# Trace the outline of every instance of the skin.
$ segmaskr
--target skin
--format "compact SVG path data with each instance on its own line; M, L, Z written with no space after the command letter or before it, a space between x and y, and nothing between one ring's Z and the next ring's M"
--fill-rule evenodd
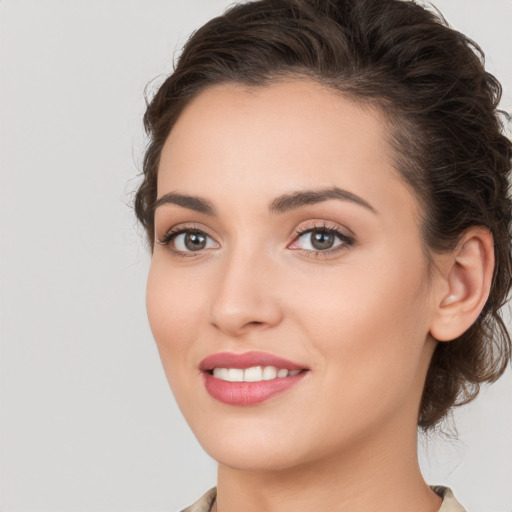
M206 199L216 210L215 216L169 202L158 207L155 214L156 240L162 240L172 227L199 229L209 237L205 250L187 252L178 237L166 245L155 243L147 287L147 306L150 323L170 385L183 414L205 450L219 463L217 509L222 512L329 510L353 512L411 510L422 512L438 510L442 501L426 485L419 470L416 452L416 421L426 372L437 342L429 335L433 326L442 330L439 307L455 308L449 273L454 259L439 256L435 263L440 270L431 277L420 233L421 214L415 198L393 167L393 154L386 140L386 123L378 111L359 105L307 80L291 80L260 88L226 85L206 89L188 105L173 128L162 151L158 177L158 198L173 192ZM243 407L216 402L206 391L198 363L217 351L241 353L252 350L267 352L302 364L310 370L296 386L260 404ZM298 191L329 189L335 186L358 196L371 207L350 200L330 199L275 214L268 207L277 196ZM352 239L353 244L342 240L335 251L315 253L307 234L297 235L299 231L334 227ZM473 253L481 254L481 242L475 242ZM463 277L458 290L466 290Z

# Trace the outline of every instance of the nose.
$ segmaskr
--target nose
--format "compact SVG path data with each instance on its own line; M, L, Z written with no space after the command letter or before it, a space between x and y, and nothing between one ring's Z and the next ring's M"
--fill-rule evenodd
M225 333L236 337L241 336L251 331L264 329L277 325L282 319L282 309L277 296L278 288L272 285L275 281L276 265L255 251L242 250L233 252L221 262L222 269L218 274L215 289L213 290L210 311L211 324L216 328Z

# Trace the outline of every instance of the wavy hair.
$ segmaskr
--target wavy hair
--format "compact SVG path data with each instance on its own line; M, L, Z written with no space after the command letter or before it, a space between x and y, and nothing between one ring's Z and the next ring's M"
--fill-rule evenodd
M512 143L503 133L503 114L497 109L501 94L501 84L484 69L484 54L476 43L447 25L441 15L412 1L398 0L260 0L236 5L200 28L188 40L171 74L148 103L144 121L149 140L143 163L143 178L135 197L135 212L146 231L150 247L154 245L154 204L156 199L158 166L163 145L182 110L195 96L209 86L229 82L262 87L287 76L302 76L318 81L352 100L377 106L385 115L390 127L389 141L394 150L396 169L415 194L422 208L422 233L425 245L434 253L453 249L470 226L486 226L494 236L495 266L490 295L477 321L458 339L438 344L428 371L418 417L418 425L424 429L434 427L451 408L476 398L482 383L494 381L503 373L511 357L511 340L500 314L511 287L511 207L508 180L511 167Z

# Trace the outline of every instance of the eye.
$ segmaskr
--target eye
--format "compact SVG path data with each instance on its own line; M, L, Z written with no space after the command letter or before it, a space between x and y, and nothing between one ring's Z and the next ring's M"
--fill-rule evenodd
M197 229L183 228L178 228L167 233L159 242L161 245L168 246L173 251L179 253L185 253L198 252L207 249L218 248L219 244L203 231Z
M350 237L335 228L325 226L311 228L297 232L297 236L293 243L288 247L292 249L298 249L317 253L322 252L334 252L337 250L354 244L354 240Z

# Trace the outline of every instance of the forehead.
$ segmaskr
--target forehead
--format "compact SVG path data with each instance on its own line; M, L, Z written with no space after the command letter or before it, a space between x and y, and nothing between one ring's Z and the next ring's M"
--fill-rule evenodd
M202 143L208 143L209 150L215 144L221 151L227 137L236 138L238 142L245 142L252 148L259 143L266 143L267 150L280 148L287 149L295 148L297 152L305 152L322 144L325 150L332 143L338 146L351 146L355 141L367 144L368 154L371 149L389 151L385 139L387 124L379 110L363 103L349 100L340 93L313 81L302 79L281 81L265 86L250 87L235 83L223 84L207 88L200 93L186 106L173 127L164 148L176 153L176 146L180 150L186 150L189 145L202 139ZM273 137L275 144L268 145ZM312 141L305 148L304 142Z
M200 93L184 110L174 126L162 150L158 180L158 196L174 190L205 196L217 194L219 201L236 201L235 190L242 203L261 197L267 197L293 189L337 186L379 202L384 190L392 201L404 195L403 184L393 165L393 153L386 137L388 126L384 116L376 109L350 100L315 82L304 80L292 80L261 87L248 87L237 84L226 84L209 88Z

